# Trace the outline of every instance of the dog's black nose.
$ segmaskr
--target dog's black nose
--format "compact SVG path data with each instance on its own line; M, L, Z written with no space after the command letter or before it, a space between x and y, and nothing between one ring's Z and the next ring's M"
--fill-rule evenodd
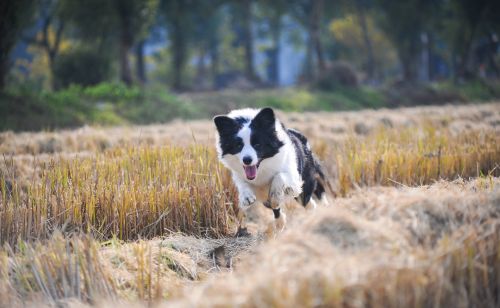
M243 157L243 163L246 165L250 165L252 162L252 158L250 156L247 156Z

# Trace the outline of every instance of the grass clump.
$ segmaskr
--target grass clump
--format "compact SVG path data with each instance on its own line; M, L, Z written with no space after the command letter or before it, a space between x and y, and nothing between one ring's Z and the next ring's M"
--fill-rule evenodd
M389 185L405 185L412 186L428 184L439 179L454 179L458 177L474 177L484 175L496 176L500 175L500 138L495 131L476 131L464 132L456 135L444 129L438 131L429 126L421 130L409 129L390 129L380 128L377 132L363 138L350 138L344 143L330 147L318 144L317 148L326 161L331 160L335 162L331 167L332 173L337 174L338 194L345 195L353 188L360 186Z
M89 237L76 238L65 240L59 235L47 243L39 242L33 244L29 243L22 243L16 253L7 245L0 253L0 294L3 304L8 306L37 305L41 304L37 298L43 298L45 303L52 306L66 306L71 299L87 303L94 303L101 298L107 298L112 299L116 298L116 284L111 278L108 270L99 256L100 245ZM6 294L1 294L2 284Z
M150 238L171 231L180 231L192 234L208 236L220 236L228 233L234 216L232 207L236 194L229 177L216 160L214 151L203 146L179 147L144 147L135 148L117 148L97 154L93 157L78 159L62 159L45 163L40 168L40 179L24 184L15 180L9 183L11 189L5 189L7 180L1 178L2 187L0 217L0 242L14 244L19 239L36 239L45 238L55 230L60 229L64 232L81 232L90 233L99 239L111 238L114 234L120 239L129 240L144 237Z

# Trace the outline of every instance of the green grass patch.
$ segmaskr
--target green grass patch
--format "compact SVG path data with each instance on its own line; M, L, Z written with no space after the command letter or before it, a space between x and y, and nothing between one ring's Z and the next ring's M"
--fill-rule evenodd
M94 86L84 87L73 85L57 92L34 92L28 85L11 88L0 94L0 130L31 130L50 129L81 126L85 124L98 125L165 123L175 118L187 119L200 118L210 118L214 115L224 113L236 108L259 108L267 106L286 111L300 112L307 111L333 111L406 106L454 103L469 101L489 101L500 98L500 84L475 81L460 85L447 82L431 84L395 84L391 86L376 88L367 86L349 87L336 86L328 91L312 90L305 87L278 89L238 90L228 90L209 92L188 93L177 95L170 92L161 85L150 86L143 88L134 86L128 87L119 83L102 83Z

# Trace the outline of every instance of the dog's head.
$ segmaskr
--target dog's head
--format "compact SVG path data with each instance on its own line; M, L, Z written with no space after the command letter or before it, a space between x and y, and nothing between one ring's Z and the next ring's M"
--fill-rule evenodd
M213 119L218 131L219 137L217 141L217 147L220 159L229 167L233 169L237 172L244 172L246 179L250 181L255 180L258 176L258 170L262 161L276 155L284 144L282 140L278 137L277 130L281 125L276 119L274 111L270 108L264 108L260 110L247 109L236 110L226 115L217 116Z

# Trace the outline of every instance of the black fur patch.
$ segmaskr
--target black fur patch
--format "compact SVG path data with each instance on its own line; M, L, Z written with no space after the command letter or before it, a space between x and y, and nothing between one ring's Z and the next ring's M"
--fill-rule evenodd
M274 111L270 108L264 108L259 112L251 122L249 126L251 130L250 143L257 153L259 160L261 160L272 157L278 153L280 148L285 144L278 139L275 124L276 121Z
M213 119L219 134L219 143L222 150L222 155L231 154L236 154L242 150L243 146L243 142L241 138L237 137L237 133L242 127L244 122L243 122L242 118L233 119L229 117L225 116L217 116ZM245 120L248 121L248 119Z
M324 180L324 173L319 162L309 148L307 138L298 131L291 129L286 129L287 132L294 145L297 156L297 167L303 181L302 192L297 199L304 207L308 204L314 192L316 198L320 199L325 191L324 187L317 179L318 176Z

